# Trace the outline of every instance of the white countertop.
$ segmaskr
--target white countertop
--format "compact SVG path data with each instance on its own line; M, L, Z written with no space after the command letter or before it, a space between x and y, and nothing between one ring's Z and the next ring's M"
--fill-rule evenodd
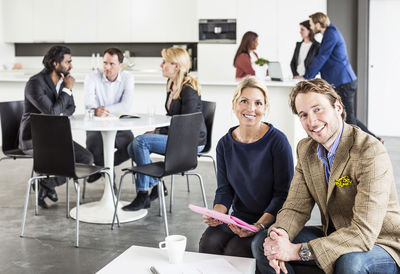
M268 88L268 86L281 87L294 87L299 81L300 80L287 79L289 80L279 81L274 81L266 79L265 78L265 83ZM234 81L236 80L228 81L202 81L200 80L201 87L202 86L237 86L240 81Z
M135 83L144 84L161 84L166 85L166 79L162 77L161 72L156 70L150 71L142 70L144 71L131 71L135 78ZM40 67L36 71L30 70L18 70L0 71L0 82L27 82L31 76L41 71ZM71 75L76 79L76 83L83 83L85 78L91 71L71 71Z
M161 71L155 69L153 70L135 70L129 71L134 75L136 84L156 84L165 85L167 80L161 75ZM37 73L42 69L38 68L37 70L29 69L31 70L6 70L0 71L0 82L21 82L26 83L32 75ZM238 82L232 78L232 81L202 81L200 78L200 86L237 86ZM267 86L286 87L294 87L298 81L290 79L283 81L272 81L266 79L265 83ZM76 80L76 83L83 83L86 75L92 71L73 71L72 69L71 74ZM197 77L197 73L195 72L190 73L195 77Z

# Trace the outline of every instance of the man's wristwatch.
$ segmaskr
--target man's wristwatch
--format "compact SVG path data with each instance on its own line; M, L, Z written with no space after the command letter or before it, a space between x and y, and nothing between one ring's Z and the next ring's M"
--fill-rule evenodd
M309 248L307 243L302 243L301 246L299 253L299 255L302 261L309 261L312 254L311 255L311 250Z

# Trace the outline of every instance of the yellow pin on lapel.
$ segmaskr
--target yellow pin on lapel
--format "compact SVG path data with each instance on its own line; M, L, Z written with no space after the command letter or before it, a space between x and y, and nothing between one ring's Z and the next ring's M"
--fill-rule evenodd
M335 182L336 186L342 188L348 186L352 184L352 181L349 176L345 176L335 180Z

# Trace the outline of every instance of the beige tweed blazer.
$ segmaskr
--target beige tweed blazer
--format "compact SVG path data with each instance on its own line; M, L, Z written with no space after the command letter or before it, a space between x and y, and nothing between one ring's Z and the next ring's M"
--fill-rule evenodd
M317 259L317 264L326 273L333 273L336 260L343 254L368 251L376 244L384 248L395 260L400 266L400 211L391 162L384 146L375 138L365 133L358 128L345 123L342 135L331 170L331 174L328 184L326 182L323 164L317 156L317 143L310 138L306 138L299 142L297 149L298 161L287 199L277 216L276 222L273 226L282 228L287 231L291 240L298 234L310 217L315 202L320 209L323 228L326 236L330 216L336 230L328 236L309 241L309 245ZM343 180L335 181L348 175L352 183L347 185L340 184Z

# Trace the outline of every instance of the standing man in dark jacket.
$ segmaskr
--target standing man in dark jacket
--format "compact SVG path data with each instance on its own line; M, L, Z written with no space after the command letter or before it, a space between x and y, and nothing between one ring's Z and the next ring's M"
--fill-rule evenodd
M72 93L72 89L76 81L69 73L72 68L72 62L70 49L63 46L53 46L45 55L42 62L45 68L40 72L30 78L25 87L24 109L24 113L21 120L19 136L19 148L27 154L33 154L30 120L30 113L38 113L56 115L72 115L75 110L75 105ZM55 187L65 183L65 178L58 177L56 178L44 179L40 181L39 200L39 205L43 208L49 208L44 199L47 197L56 202L58 199ZM93 155L74 141L75 157L76 162L88 164L93 164Z
M347 123L359 126L362 130L376 137L375 135L368 130L366 126L356 119L354 108L354 98L357 88L358 83L356 74L354 72L348 59L346 45L342 35L338 29L331 23L329 17L323 13L318 12L309 16L310 26L314 33L321 33L323 36L318 54L306 71L304 78L307 79L313 79L319 71L321 74L321 78L325 80L330 84L333 85L335 90L340 96L344 105L347 115L346 123Z

